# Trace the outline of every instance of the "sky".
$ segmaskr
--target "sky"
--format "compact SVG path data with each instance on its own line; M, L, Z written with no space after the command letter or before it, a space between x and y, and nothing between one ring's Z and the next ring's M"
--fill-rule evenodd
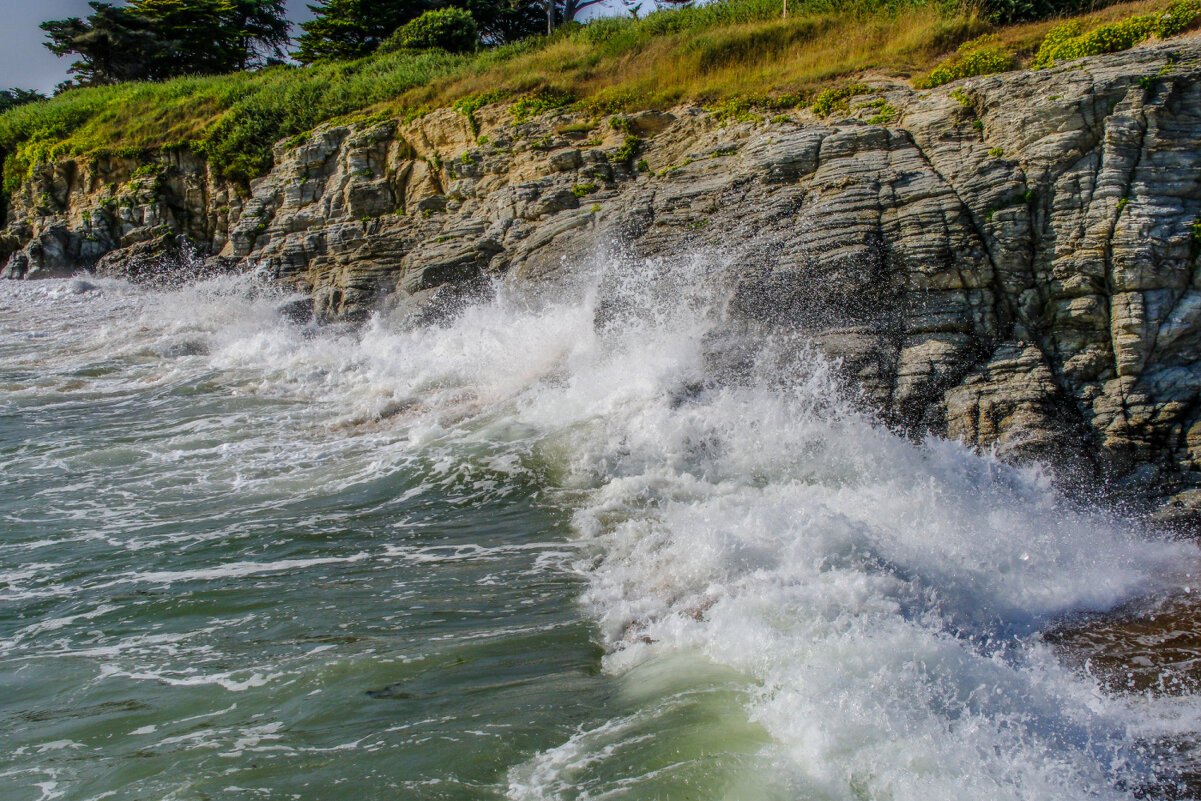
M85 17L90 11L86 0L0 0L0 89L12 88L35 89L48 94L60 83L68 78L67 70L73 57L58 58L43 46L44 35L38 26L42 21L76 16ZM311 18L306 3L314 0L287 0L288 18L294 22ZM119 0L108 0L118 5Z

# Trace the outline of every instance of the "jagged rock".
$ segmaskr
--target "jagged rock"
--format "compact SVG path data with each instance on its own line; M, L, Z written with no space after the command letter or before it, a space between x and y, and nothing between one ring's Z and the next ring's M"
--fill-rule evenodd
M64 224L58 223L45 228L10 257L0 274L0 278L48 278L70 276L87 266L81 239Z
M654 135L660 133L670 127L676 120L675 116L669 113L653 110L646 110L635 114L630 117L630 124L635 131L643 135Z
M280 316L298 325L303 325L313 322L315 318L315 304L313 298L299 298L280 305L277 310Z
M578 168L582 165L582 158L579 149L570 148L553 152L549 155L548 160L551 169L561 172L574 170Z
M126 279L133 283L163 286L176 286L213 277L237 268L237 263L218 259L205 260L194 246L184 237L169 233L130 246L111 251L101 258L94 266L94 272L99 275Z
M358 318L390 296L390 307L420 323L444 319L502 272L510 280L556 283L608 248L665 261L711 251L728 284L730 329L715 333L712 364L737 377L744 354L733 334L744 328L806 338L837 358L846 378L887 421L917 433L930 430L1015 459L1050 459L1071 476L1100 478L1117 492L1157 492L1171 520L1201 519L1201 239L1194 224L1201 218L1201 39L1160 42L1045 70L974 78L926 92L878 82L871 90L899 112L885 127L852 108L845 120L820 120L802 113L772 124L724 123L695 107L627 115L589 128L590 144L557 133L575 119L561 114L515 125L500 105L476 111L477 132L454 110L435 111L407 124L332 125L317 129L296 147L277 146L274 169L246 190L217 181L191 154L163 155L156 182L137 182L131 161L44 165L14 200L0 248L10 278L56 274L133 245L151 251L164 227L229 260L246 260L312 297L317 318ZM598 321L620 315L620 305L601 297ZM640 136L638 155L629 159L628 134Z

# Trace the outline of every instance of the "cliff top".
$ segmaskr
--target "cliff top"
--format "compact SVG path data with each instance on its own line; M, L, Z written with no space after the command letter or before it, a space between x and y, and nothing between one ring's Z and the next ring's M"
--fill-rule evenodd
M4 156L4 193L10 196L36 165L70 156L139 155L148 150L189 149L204 157L220 175L246 181L271 169L273 145L335 119L413 118L436 108L453 107L470 117L486 103L509 102L515 120L565 105L597 115L690 103L705 106L717 115L746 121L805 105L822 117L857 92L857 81L866 75L914 81L917 86L945 83L958 77L1045 63L1049 44L1058 46L1062 58L1124 49L1148 38L1180 33L1201 23L1201 0L1143 0L1113 6L1075 18L996 27L975 13L931 1L852 0L833 10L829 2L793 0L788 17L782 18L780 0L729 0L698 7L653 13L641 19L609 18L565 28L553 35L462 56L439 51L404 51L373 55L360 60L202 77L71 90L47 102L26 105L0 115L0 149ZM888 122L889 108L880 108L880 121Z

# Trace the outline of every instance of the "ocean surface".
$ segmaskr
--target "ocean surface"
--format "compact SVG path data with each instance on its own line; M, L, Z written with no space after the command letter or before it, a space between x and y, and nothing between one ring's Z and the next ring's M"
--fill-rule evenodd
M683 265L607 262L576 284L532 297L507 287L443 325L414 330L384 311L359 327L299 324L280 312L289 296L249 274L164 290L93 278L0 284L0 800L109 799L608 799L693 801L1192 798L1201 707L1189 659L1166 665L1121 644L1162 636L1097 615L1116 609L1147 622L1161 609L1187 609L1201 561L1197 547L1055 492L1046 468L1015 469L950 442L899 438L842 395L832 367L802 340L755 340L741 368L716 376L701 344L723 317L721 266L700 258Z

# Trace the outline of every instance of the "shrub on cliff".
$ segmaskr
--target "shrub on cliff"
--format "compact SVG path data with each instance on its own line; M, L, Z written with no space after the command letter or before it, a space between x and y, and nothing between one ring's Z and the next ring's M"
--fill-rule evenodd
M466 10L451 7L427 12L397 29L381 47L381 52L391 52L402 49L441 49L451 52L466 52L475 49L479 38L479 29L472 15Z
M964 78L1007 71L1017 67L1017 60L1014 54L1005 49L996 35L986 35L967 42L960 46L954 56L941 62L924 78L913 82L917 88L932 88Z
M1161 39L1176 35L1201 22L1201 0L1177 0L1166 11L1133 16L1121 21L1103 25L1086 32L1079 21L1073 20L1062 23L1051 30L1044 39L1032 65L1036 69L1052 66L1057 62L1125 50L1154 36Z
M299 25L303 31L293 56L304 65L329 60L351 60L363 57L387 45L386 53L401 48L443 47L453 52L469 51L449 28L461 33L465 26L463 15L467 16L477 28L475 39L482 38L493 45L510 42L541 32L545 18L541 0L452 0L448 3L438 0L323 0L311 7L317 17ZM440 35L451 47L438 44L398 43L389 38L430 13L441 14L411 29L407 35L414 42L427 41Z

